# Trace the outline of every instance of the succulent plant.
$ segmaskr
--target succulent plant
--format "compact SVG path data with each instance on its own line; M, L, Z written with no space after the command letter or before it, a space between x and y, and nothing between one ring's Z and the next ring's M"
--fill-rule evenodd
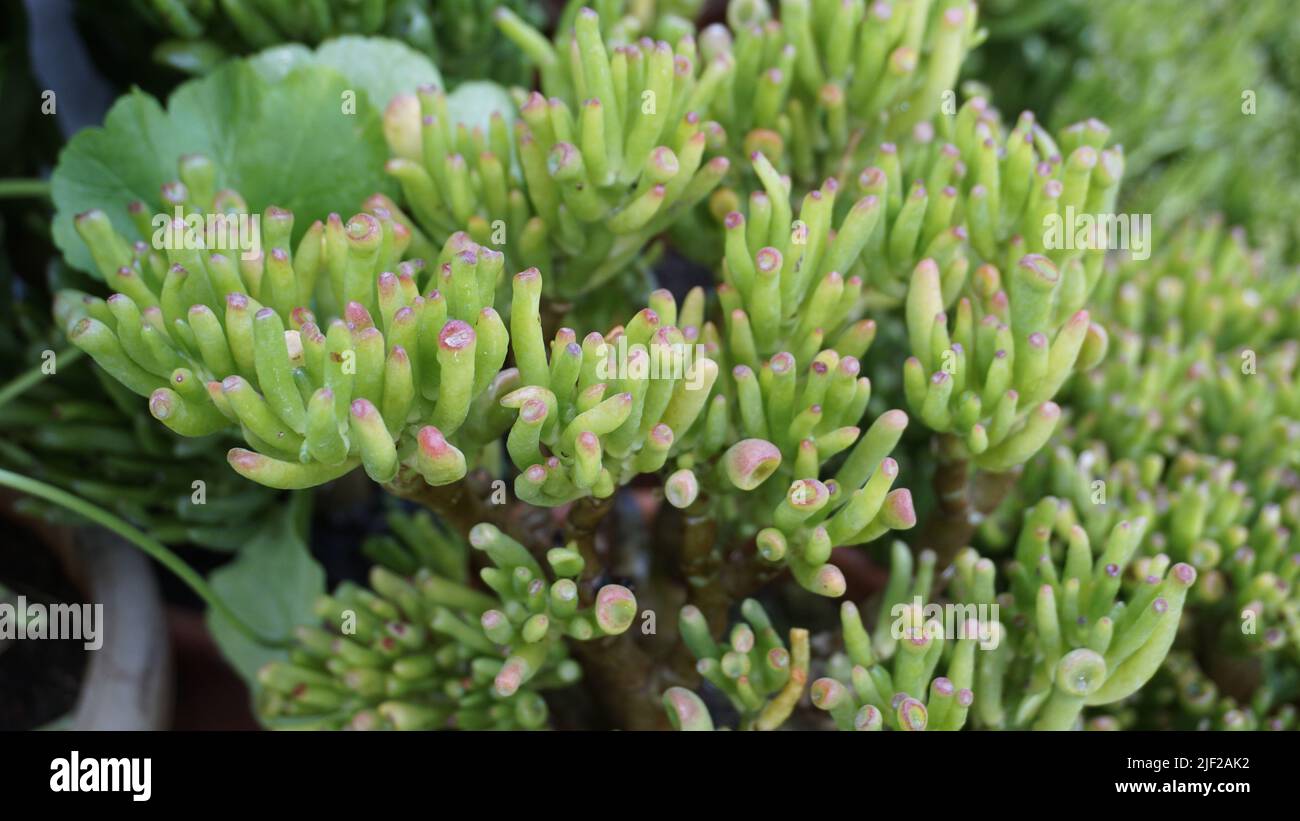
M956 603L944 611L945 623L927 613L936 556L922 552L908 601L905 597L910 556L902 545L895 547L890 588L886 592L873 641L869 639L855 607L846 602L842 612L845 648L853 665L850 676L820 680L813 685L814 703L831 714L843 729L960 729L969 716L976 727L1063 730L1075 727L1085 706L1105 705L1128 697L1151 678L1169 651L1195 571L1189 564L1147 566L1148 575L1123 601L1117 598L1126 569L1142 536L1143 523L1120 522L1095 552L1084 530L1074 525L1066 534L1065 561L1053 558L1052 536L1059 528L1054 500L1049 497L1027 516L1014 561L1005 567L1010 594L995 595L996 565L969 548L957 557L950 592ZM941 658L946 663L946 676L933 677ZM951 655L943 650L943 640L957 641ZM892 670L881 664L893 657Z
M980 44L976 4L962 0L883 2L839 2L835 0L731 0L727 10L727 25L713 24L700 31L699 44L703 59L734 65L712 107L712 114L725 129L734 151L741 156L763 151L781 172L791 174L800 193L828 177L846 178L867 160L872 147L883 140L898 140L923 123L928 126L947 100L955 106L957 74L965 54Z
M508 332L491 304L503 262L502 254L479 248L459 233L442 249L445 260L426 276L418 263L396 264L411 235L381 207L344 221L336 215L312 225L293 252L288 245L294 214L272 206L260 217L256 249L233 257L199 250L216 239L197 237L197 248L176 242L164 254L138 241L133 247L112 228L103 212L89 211L76 221L107 281L119 290L106 301L86 295L67 302L69 338L130 390L149 399L150 413L178 434L195 437L237 428L253 449L235 448L228 454L232 468L263 485L280 488L310 487L341 476L361 464L375 482L393 482L402 466L434 484L447 484L465 475L464 455L444 438L464 426L474 402L489 394L507 353ZM211 167L204 158L191 157L182 166L182 181L167 192L196 209L223 207L215 224L247 218L237 193L211 191ZM332 310L318 321L309 304ZM179 234L186 226L178 219L170 226Z
M594 604L582 606L575 581L584 563L575 550L558 548L547 554L547 572L524 547L487 523L470 531L470 546L486 554L492 564L479 572L490 594L468 586L469 549L456 537L442 532L427 518L394 515L388 520L402 536L372 543L369 553L384 559L370 571L370 588L348 582L317 601L314 610L325 626L300 626L288 661L270 662L257 673L263 687L259 711L270 727L329 729L544 729L548 719L547 704L538 691L574 684L582 672L566 651L565 637L580 641L625 632L636 617L636 600L626 588L610 584L597 591Z
M437 241L462 227L479 243L503 249L511 269L538 268L551 294L568 299L601 286L623 271L674 218L708 195L728 170L726 157L707 157L711 124L701 120L724 68L697 74L690 51L679 52L663 41L611 47L602 33L599 15L585 8L575 15L571 42L554 46L511 14L498 15L504 29L540 59L543 93L534 91L523 100L512 132L504 117L493 115L486 133L458 126L449 119L445 97L433 88L395 98L384 115L392 158L386 170L399 180L419 227Z
M723 22L695 30L698 2L568 4L550 29L500 5L489 22L536 75L510 90L472 82L448 93L423 70L356 84L342 66L302 64L277 80L273 53L224 69L219 81L282 101L292 80L332 102L338 82L402 92L327 133L374 150L374 180L346 172L365 152L311 153L340 163L322 195L293 174L281 190L222 149L230 140L163 131L179 155L179 179L141 189L157 167L130 174L134 203L115 188L96 206L64 176L103 160L84 139L59 177L56 230L69 261L89 258L100 281L61 292L55 316L116 392L203 451L235 439L226 461L235 474L272 489L364 494L376 486L402 503L360 548L373 565L366 586L351 580L295 611L292 647L263 647L254 681L259 715L270 727L532 729L590 724L630 729L1038 730L1292 726L1300 660L1300 288L1272 252L1215 216L1171 229L1119 221L1126 167L1159 151L1081 111L1061 128L1028 112L1008 120L979 85L956 86L964 57L986 38L969 0L731 0ZM139 96L105 130L124 144L122 118L154 122ZM701 264L690 281L649 281L686 256ZM477 13L461 39L472 49L490 18ZM241 509L223 486L214 522ZM1007 37L1004 2L991 8L994 37ZM558 691L582 679L580 709Z
M702 613L689 604L680 614L679 623L682 639L697 660L696 668L702 678L723 692L740 715L742 729L773 730L781 726L795 709L807 682L810 652L808 631L796 627L790 631L788 649L776 631L761 603L748 598L740 606L745 621L733 627L724 646L716 642ZM708 709L696 694L686 688L676 687L664 692L664 705L675 728L689 731L714 729Z
M166 38L153 45L153 60L184 73L205 73L232 54L242 54L287 44L311 44L349 35L381 35L397 39L437 60L443 74L454 80L489 77L500 82L524 82L527 78L527 62L481 13L481 4L464 0L314 0L308 3L280 0L132 0L127 5L130 21ZM537 23L543 19L540 4L526 0L493 0L490 6L507 8ZM93 4L82 2L81 12L102 23Z

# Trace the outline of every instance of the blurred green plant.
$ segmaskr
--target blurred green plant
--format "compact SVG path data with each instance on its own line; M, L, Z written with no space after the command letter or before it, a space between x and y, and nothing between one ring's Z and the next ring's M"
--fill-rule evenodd
M986 85L1007 110L1032 109L1056 126L1089 116L1101 118L1112 128L1115 140L1130 148L1125 209L1153 213L1164 226L1173 226L1197 213L1222 210L1231 222L1246 227L1257 245L1295 261L1300 250L1300 235L1291 216L1300 210L1300 196L1290 184L1300 131L1300 78L1293 56L1300 43L1300 24L1285 3L1243 4L1221 0L1189 4L1170 0L1063 2L1044 0L999 0L981 8L991 36L966 66L966 75Z
M527 83L529 68L527 62L489 22L484 8L505 7L540 26L544 15L541 4L532 0L396 0L259 0L129 0L126 12L164 39L152 46L155 61L186 74L207 74L227 59L291 42L312 46L345 35L383 36L402 41L433 60L454 84L467 79L489 78L502 83ZM104 12L98 3L82 0L80 13L92 20Z

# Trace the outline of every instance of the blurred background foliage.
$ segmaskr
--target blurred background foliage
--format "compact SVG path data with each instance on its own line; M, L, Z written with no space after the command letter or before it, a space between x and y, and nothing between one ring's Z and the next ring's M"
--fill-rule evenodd
M1173 225L1194 213L1221 210L1230 223L1248 227L1253 243L1292 262L1300 256L1300 188L1294 185L1300 142L1300 24L1294 3L1227 0L991 0L981 3L981 16L990 38L964 65L965 76L987 86L1000 109L1009 115L1029 109L1055 128L1093 116L1113 128L1114 139L1128 149L1123 204L1127 210L1153 213L1160 225Z

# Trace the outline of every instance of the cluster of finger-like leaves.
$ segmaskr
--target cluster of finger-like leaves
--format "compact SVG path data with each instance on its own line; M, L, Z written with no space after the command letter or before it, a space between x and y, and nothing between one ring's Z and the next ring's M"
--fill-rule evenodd
M1185 451L1169 462L1152 452L1135 461L1127 459L1110 460L1099 442L1077 456L1063 445L1054 450L1051 458L1029 466L1025 479L1071 500L1083 526L1094 538L1121 517L1141 517L1151 524L1144 555L1135 560L1135 581L1146 575L1148 565L1160 566L1161 556L1190 564L1200 574L1191 594L1190 625L1210 632L1222 652L1300 650L1300 513L1300 495L1291 469L1275 467L1258 476L1241 475L1235 462Z
M1202 224L1188 224L1160 243L1161 252L1150 261L1122 263L1107 277L1094 302L1115 337L1115 356L1067 390L1079 447L1096 438L1116 457L1138 458L1151 451L1171 457L1184 447L1233 459L1249 477L1295 466L1300 456L1300 349L1300 305L1293 277L1265 262L1259 253L1247 247L1239 231L1226 231L1218 218Z
M840 608L844 652L833 655L828 663L828 674L811 685L813 706L828 712L839 730L959 730L964 726L974 699L978 661L981 675L987 661L991 661L1001 639L1001 625L986 616L982 624L974 605L948 606L954 617L944 621L936 615L943 612L933 601L936 557L931 551L922 551L914 571L911 552L900 542L893 543L890 582L883 594L874 633L868 633L856 604L845 601ZM991 564L979 568L980 594L991 593L993 577ZM945 675L935 675L942 663Z
M1052 399L1075 370L1088 370L1104 356L1108 338L1102 327L1090 321L1086 310L1061 317L1057 298L1062 279L1057 266L1041 254L1029 254L1008 273L1009 298L997 268L983 264L973 275L972 296L959 299L950 332L943 285L937 266L925 259L915 268L907 298L907 328L912 354L904 364L904 387L910 408L933 430L953 434L983 469L1006 470L1024 462L1041 448L1055 430L1062 412Z
M1149 260L1121 259L1115 270L1098 284L1095 302L1102 304L1117 325L1171 345L1182 346L1201 339L1212 341L1215 351L1261 350L1283 340L1300 338L1300 281L1271 265L1262 252L1250 246L1243 228L1228 226L1220 214L1200 220L1190 220L1160 238Z
M1259 687L1247 698L1241 699L1226 692L1202 670L1191 653L1182 649L1171 652L1161 670L1148 686L1139 691L1137 703L1131 706L1117 705L1112 713L1095 716L1088 720L1088 729L1108 730L1121 729L1287 731L1297 729L1297 706L1286 700L1298 684L1295 668L1279 668L1276 682L1268 682Z
M700 31L700 52L711 64L721 61L734 66L714 98L711 114L726 128L736 153L745 156L761 150L804 191L828 176L842 176L862 163L865 146L906 135L918 124L930 121L953 91L964 55L981 41L976 29L977 7L968 0L880 0L782 0L774 5L765 0L730 0L727 13L728 25L713 24ZM774 18L772 5L778 6L779 21Z
M973 97L951 118L937 120L938 135L949 142L937 150L954 156L960 165L960 193L971 245L983 261L1008 268L1027 253L1047 254L1062 271L1058 316L1079 309L1099 279L1107 248L1134 247L1143 239L1127 230L1128 225L1110 221L1125 166L1122 146L1105 147L1111 132L1105 124L1094 119L1070 125L1053 137L1029 112L1023 112L1009 131L1002 125L999 113L981 97Z
M943 607L933 589L934 556L922 551L913 581L911 555L901 543L895 546L890 580L871 642L850 607L843 610L845 647L855 667L832 683L814 684L814 695L841 725L873 730L882 723L908 729L960 729L968 717L974 727L990 728L1072 729L1086 705L1101 705L1125 699L1150 679L1172 646L1189 587L1197 574L1187 563L1139 562L1146 575L1128 591L1121 589L1146 523L1124 521L1112 528L1100 550L1094 550L1085 529L1071 523L1070 510L1049 497L1026 516L1014 558L1004 569L1011 592L996 594L997 565L968 547L956 558ZM892 676L866 662L896 656ZM940 660L947 662L945 678L931 678Z
M647 39L612 47L601 33L599 14L584 7L553 43L506 10L497 18L504 31L536 60L543 87L523 98L512 134L501 114L493 114L487 134L451 122L443 94L434 88L396 98L386 112L386 130L392 154L387 170L399 180L417 224L437 241L463 226L478 243L503 249L512 269L537 268L546 278L549 293L572 296L593 290L625 269L674 218L707 196L728 171L726 157L704 158L714 124L701 120L728 67L718 64L703 73L697 71L694 41L688 36L675 46Z
M738 729L772 730L782 725L790 716L802 695L808 676L810 656L809 632L801 628L791 628L788 649L761 604L753 599L746 599L739 610L745 620L734 625L724 645L715 641L701 612L690 604L682 609L678 622L682 640L697 659L696 668L701 677L723 693L739 715ZM674 687L664 692L663 703L675 729L693 731L715 729L712 718L702 699L688 688Z
M207 220L174 220L164 249L124 239L100 210L81 215L76 222L107 282L118 292L105 301L90 297L69 301L69 337L111 375L148 400L151 413L175 432L192 437L236 427L253 450L233 448L228 460L240 474L271 487L300 488L327 482L362 464L375 481L390 482L403 464L432 484L444 484L465 475L465 457L445 438L460 431L461 442L482 443L504 430L486 430L502 385L498 375L509 348L506 326L491 306L504 261L502 254L478 246L461 233L452 236L427 271L422 261L399 262L411 235L380 202L345 222L336 215L310 226L291 252L292 213L272 206L252 222L237 193L212 191L213 169L205 159L192 157L182 162L182 181L165 187L163 200ZM224 247L221 234L234 224L252 225L253 247L234 256L205 250ZM143 204L131 208L143 231L151 218Z
M730 326L741 320L733 312L743 308L754 326L752 331L759 346L789 345L805 351L826 341L851 350L871 342L862 314L868 309L892 309L905 302L910 272L922 258L938 267L950 303L965 283L970 266L956 187L964 170L954 146L935 153L927 146L900 148L885 142L849 189L833 175L804 194L795 213L791 178L779 172L764 153L756 151L749 158L760 185L742 206L738 193L729 187L716 192L709 205L725 232L725 259L719 289Z
M908 488L891 489L899 471L896 461L888 455L898 441L907 423L906 415L894 409L879 416L864 435L857 426L841 427L819 437L811 431L794 445L793 467L779 470L784 458L781 449L764 439L745 439L732 446L723 457L723 468L730 483L743 490L759 487L763 504L748 524L760 528L755 535L758 554L767 562L787 565L800 586L819 595L838 598L846 589L842 571L828 560L834 546L870 543L892 530L909 530L917 520ZM852 449L831 478L819 479L822 461L852 445ZM814 417L821 408L813 404L801 415ZM773 472L786 481L765 481Z
M654 291L648 307L605 335L592 331L579 345L574 330L561 327L550 344L549 361L537 312L542 287L536 270L516 275L511 313L512 344L520 386L501 397L501 405L518 411L507 437L507 451L520 472L514 483L517 496L532 505L556 506L584 496L606 497L636 474L657 472L672 454L700 447L710 452L721 446L726 430L702 421L718 372L717 364L701 346L686 341L698 337L704 309L703 291L696 289L683 301L681 312L669 291ZM698 481L687 467L670 479L668 501L683 508L698 495Z
M871 395L871 381L861 375L858 357L828 349L815 354L805 369L794 355L784 350L761 362L753 346L721 345L720 355L737 362L713 399L705 428L737 432L716 437L732 443L717 461L719 490L755 491L758 502L741 520L756 531L758 553L768 562L787 565L800 585L813 592L831 597L842 595L845 581L839 569L828 561L833 546L870 542L890 530L908 529L916 523L911 496L906 488L891 489L899 468L890 455L909 421L903 411L891 410L879 415L864 434L861 426ZM833 477L822 478L823 467L843 454Z
M1109 223L1088 215L1110 214L1124 163L1119 148L1102 149L1109 133L1103 124L1090 121L1064 129L1056 141L1027 113L1003 136L996 113L977 97L964 105L951 124L953 142L941 149L962 167L961 210L970 246L983 261L970 275L961 265L947 270L925 259L912 272L906 298L908 336L913 355L905 365L904 380L910 406L931 429L954 434L982 468L1004 471L1023 462L1042 446L1054 430L1061 412L1051 400L1073 372L1088 370L1105 355L1107 336L1082 308L1100 278L1109 236Z
M858 177L860 198L847 207L836 200L840 184L833 178L805 195L796 219L790 204L791 184L761 152L751 158L762 189L750 195L746 212L732 210L724 216L725 252L719 293L729 354L755 371L760 358L785 349L806 362L826 343L843 356L860 357L874 340L876 324L862 317L864 309L904 306L912 355L903 372L910 407L933 430L954 434L982 467L1001 471L1022 463L1048 440L1060 416L1051 399L1074 372L1089 369L1104 356L1108 337L1082 307L1100 276L1104 250L1089 243L1053 245L1048 226L1086 207L1109 208L1118 184L1120 153L1098 150L1107 135L1103 126L1090 123L1064 130L1061 143L1074 147L1067 162L1059 159L1057 143L1027 115L997 149L998 116L977 99L967 104L948 127L955 143L879 147L875 163ZM732 191L720 191L712 205L715 211L738 204ZM986 261L971 271L971 258Z
M316 613L325 626L299 626L289 660L271 662L260 671L259 715L271 728L386 729L539 729L547 726L548 708L539 691L573 684L581 670L569 657L564 638L583 640L625 632L635 617L636 600L626 588L609 584L597 591L593 606L581 607L575 580L584 564L575 550L557 547L548 553L549 574L525 548L487 523L473 529L469 543L492 561L478 573L491 595L468 586L469 558L465 544L440 532L427 516L390 515L393 534L369 541L364 552L382 563L372 569L369 588L347 582L317 602Z
M1087 374L1067 392L1076 442L1101 441L1116 455L1137 458L1149 452L1172 455L1185 448L1233 459L1253 473L1296 463L1300 446L1300 344L1292 340L1272 344L1260 350L1242 349L1215 354L1212 340L1203 337L1177 345L1120 328L1115 334L1114 355L1104 366Z
M1297 578L1300 573L1300 491L1295 472L1300 460L1300 381L1297 377L1297 344L1286 336L1299 315L1287 284L1218 219L1178 230L1153 261L1118 265L1097 306L1115 332L1115 356L1066 390L1073 413L1063 444L1026 467L1025 487L1042 487L1072 502L1093 539L1121 517L1144 517L1152 527L1147 552L1190 563L1202 574L1192 594L1194 622L1220 655L1245 651L1284 651L1298 644ZM998 540L1005 524L996 517L983 528L986 538ZM1188 297L1204 307L1203 316L1189 316ZM1034 499L1009 502L1007 512Z
M762 153L754 153L752 163L766 189L752 194L748 204L748 216L733 210L724 217L725 241L718 296L723 310L725 337L735 361L756 368L759 357L790 350L801 361L809 361L825 344L846 356L861 357L874 339L875 323L861 318L864 286L863 276L847 275L872 237L881 215L882 201L871 194L853 204L836 229L832 228L838 185L833 178L807 195L796 218L791 209L790 178L781 176Z

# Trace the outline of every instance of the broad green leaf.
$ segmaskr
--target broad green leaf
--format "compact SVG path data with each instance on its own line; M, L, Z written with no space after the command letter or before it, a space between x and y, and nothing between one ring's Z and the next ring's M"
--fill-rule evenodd
M314 60L313 50L299 43L287 43L266 49L247 58L249 65L270 82L280 82L294 69L310 64Z
M414 92L419 86L430 85L445 89L441 74L428 57L399 41L385 38L350 35L327 41L313 51L299 44L287 44L268 49L250 58L249 62L265 77L272 81L279 80L291 71L304 65L324 65L347 77L357 90L364 91L373 105L381 111L396 94Z
M65 147L51 180L56 211L53 232L56 244L73 267L96 274L90 255L73 228L74 215L95 207L103 209L127 237L137 236L126 214L126 204L138 199L157 208L161 184L176 178L178 157L190 153L208 153L219 169L218 185L237 189L255 212L273 204L294 210L296 235L334 211L350 216L374 192L396 193L391 180L382 172L386 154L378 110L365 99L356 99L355 114L345 111L345 93L353 89L349 81L334 69L316 64L293 66L271 81L246 61L231 61L208 76L182 84L172 96L166 109L147 94L135 89L113 105L102 127L83 130Z
M154 98L136 88L117 101L107 114L103 128L82 129L64 148L51 178L55 215L52 229L54 241L71 266L99 278L88 251L73 227L73 219L77 214L95 207L103 209L126 236L135 235L125 209L128 202L135 200L155 203L162 183L175 178L178 157L188 150L204 150L207 146L202 134L170 120L166 112Z
M398 93L409 93L423 85L432 85L445 89L441 73L427 56L396 40L374 37L346 36L325 42L316 50L316 60L339 71L368 94L372 103L381 111Z
M252 627L268 637L289 639L295 626L314 622L313 603L325 590L325 572L312 557L302 534L306 524L302 520L309 505L309 493L293 494L293 501L265 521L260 533L243 547L235 560L213 572L209 579L211 586L230 608ZM210 611L206 615L209 629L225 657L251 687L256 688L256 673L266 662L287 657L287 651L261 646L242 634L226 619Z

